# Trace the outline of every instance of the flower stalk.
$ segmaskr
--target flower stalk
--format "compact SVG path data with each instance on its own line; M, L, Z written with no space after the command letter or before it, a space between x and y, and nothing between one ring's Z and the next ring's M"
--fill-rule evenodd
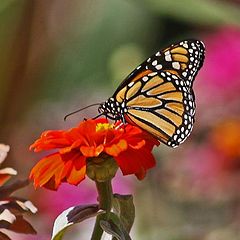
M108 220L112 207L112 202L113 196L112 189L111 180L106 180L108 181L102 182L95 181L96 186L98 193L99 208L102 210L104 210L104 213L97 216L94 228L92 235L91 240L100 240L102 236L103 232L103 231L100 225L100 221L103 220Z

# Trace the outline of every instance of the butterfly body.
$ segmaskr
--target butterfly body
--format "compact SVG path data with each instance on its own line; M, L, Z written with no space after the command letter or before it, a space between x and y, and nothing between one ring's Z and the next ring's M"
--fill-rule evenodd
M99 110L101 113L114 120L120 120L124 123L128 123L136 125L152 134L161 141L171 147L176 147L185 140L192 130L195 112L195 99L192 87L193 81L198 71L202 66L204 58L204 46L202 42L197 40L186 40L173 45L153 55L140 65L122 82L113 95L104 103L100 105Z

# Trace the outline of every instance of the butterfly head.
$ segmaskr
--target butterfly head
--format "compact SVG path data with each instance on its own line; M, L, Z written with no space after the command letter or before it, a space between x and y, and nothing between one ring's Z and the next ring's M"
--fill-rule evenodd
M106 117L111 119L114 120L122 120L123 112L121 107L119 103L113 98L109 98L109 99L104 102L105 103L100 104L99 108L98 109L99 113L106 116Z

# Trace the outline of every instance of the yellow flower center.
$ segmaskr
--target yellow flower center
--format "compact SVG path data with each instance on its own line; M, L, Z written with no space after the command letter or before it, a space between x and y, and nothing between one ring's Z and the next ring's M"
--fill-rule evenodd
M107 130L111 130L114 129L114 124L104 123L98 123L96 126L96 132L101 131Z

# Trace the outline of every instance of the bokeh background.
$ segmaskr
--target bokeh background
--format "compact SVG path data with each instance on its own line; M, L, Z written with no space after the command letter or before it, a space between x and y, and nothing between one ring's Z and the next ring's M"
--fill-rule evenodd
M140 182L134 177L123 177L120 172L114 182L114 191L121 193L133 193L136 206L136 220L132 234L133 239L147 240L219 240L240 239L240 86L240 2L236 0L203 0L199 1L193 0L100 0L0 0L0 142L11 145L11 152L4 164L18 170L18 178L26 178L31 168L41 156L29 152L28 147L44 129L65 129L75 125L84 118L96 116L97 108L92 108L70 117L65 123L63 119L64 115L81 107L104 100L111 95L120 82L139 64L150 55L169 44L187 38L197 38L203 40L206 46L206 58L205 63L196 80L194 86L197 104L196 121L192 135L178 148L173 150L162 145L155 150L157 167L149 171L146 178ZM96 202L94 183L87 179L79 187L64 185L56 192L42 189L35 191L31 185L19 194L32 200L39 209L38 215L28 216L40 235L32 236L14 235L15 239L27 239L42 240L49 239L54 218L63 210L75 204ZM87 222L74 228L68 234L67 239L89 239L93 222Z

